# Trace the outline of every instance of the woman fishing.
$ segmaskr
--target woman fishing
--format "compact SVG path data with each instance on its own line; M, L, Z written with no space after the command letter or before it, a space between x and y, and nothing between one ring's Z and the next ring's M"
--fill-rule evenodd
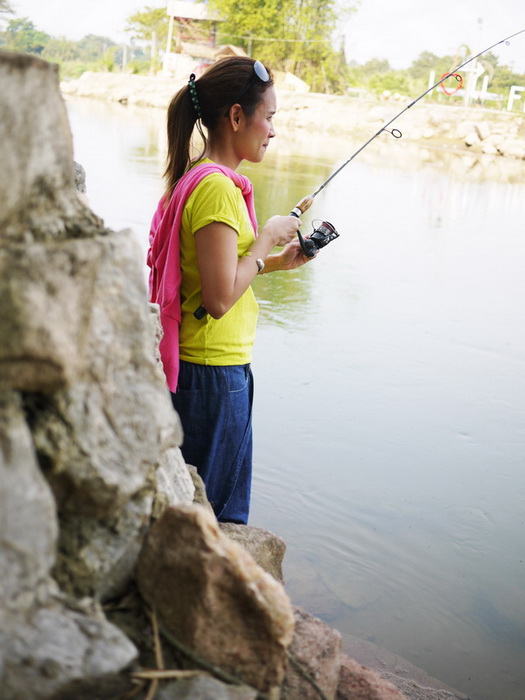
M181 419L184 432L182 451L185 461L197 467L219 522L248 523L252 468L252 411L253 381L250 365L258 312L251 284L257 274L293 269L308 261L295 237L301 222L294 216L272 216L258 232L251 181L236 171L242 161L261 162L275 133L272 120L276 110L276 97L271 74L260 62L247 57L231 57L214 64L197 80L192 73L188 83L172 98L167 117L168 153L165 175L166 189L152 220L149 255L151 301L160 304L163 333L160 350L172 402ZM191 157L191 141L196 126L205 146L195 161ZM280 252L270 254L275 246L284 246Z

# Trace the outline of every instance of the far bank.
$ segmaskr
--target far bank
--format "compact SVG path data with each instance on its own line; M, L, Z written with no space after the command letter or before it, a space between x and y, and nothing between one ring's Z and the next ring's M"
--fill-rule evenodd
M391 125L402 133L404 139L426 146L521 160L525 159L525 115L512 112L485 109L479 106L466 107L426 102L422 100L406 111ZM369 95L357 97L294 92L278 85L278 122L289 128L334 136L341 135L370 138L410 104L410 100L374 98ZM168 78L108 73L85 72L79 79L62 82L61 88L63 95L95 98L132 106L166 109L172 97L183 84Z

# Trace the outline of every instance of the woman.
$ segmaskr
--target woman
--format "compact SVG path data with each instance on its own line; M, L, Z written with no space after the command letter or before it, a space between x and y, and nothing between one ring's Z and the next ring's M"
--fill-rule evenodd
M251 414L253 383L250 366L258 309L251 287L255 275L298 267L308 261L295 238L301 220L292 216L273 216L258 233L250 181L235 171L243 160L261 162L275 132L272 121L277 106L272 77L263 64L248 57L231 57L212 65L197 81L192 73L188 84L175 95L167 111L168 153L166 173L167 187L152 221L149 254L151 300L160 304L164 335L159 348L174 406L181 420L185 436L181 450L186 462L197 467L219 522L247 523L250 501L252 444ZM195 125L204 141L203 153L194 161L190 158L191 140ZM275 246L285 246L280 253L269 254Z

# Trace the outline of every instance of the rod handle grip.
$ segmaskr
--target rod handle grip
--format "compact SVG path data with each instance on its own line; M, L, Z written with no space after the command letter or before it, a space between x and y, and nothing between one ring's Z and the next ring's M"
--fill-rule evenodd
M308 210L313 203L314 199L312 195L308 195L301 200L294 208L289 214L298 218Z

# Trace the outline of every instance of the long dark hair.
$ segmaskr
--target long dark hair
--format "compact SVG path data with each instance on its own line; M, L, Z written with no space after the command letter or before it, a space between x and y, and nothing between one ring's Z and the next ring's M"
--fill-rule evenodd
M268 71L270 78L267 82L252 79L254 75L254 58L234 56L222 59L207 69L200 78L193 83L198 102L199 118L187 84L172 99L168 109L167 120L168 152L166 169L164 175L166 179L166 202L169 198L177 182L191 166L190 145L195 125L204 143L204 152L207 147L207 138L202 126L211 132L219 123L221 118L224 118L232 104L239 103L247 116L252 116L262 98L262 94L273 82L270 71Z

